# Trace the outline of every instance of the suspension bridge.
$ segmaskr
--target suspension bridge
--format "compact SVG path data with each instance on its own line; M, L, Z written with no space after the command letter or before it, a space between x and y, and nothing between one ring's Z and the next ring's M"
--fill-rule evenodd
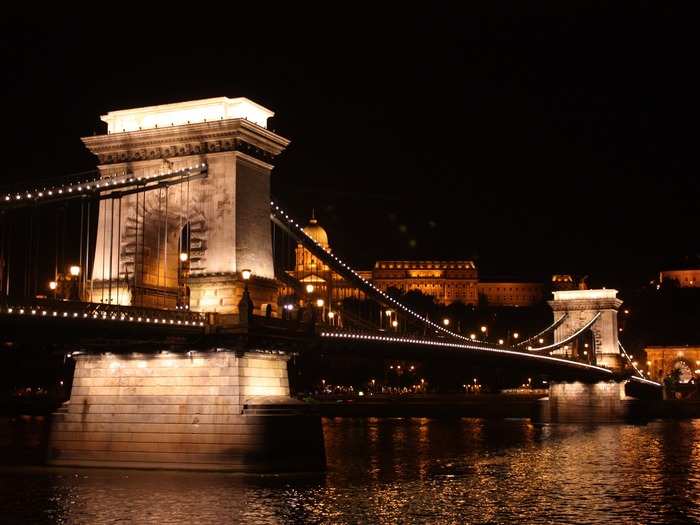
M554 292L552 324L516 344L494 343L463 335L402 303L313 238L270 194L272 163L290 142L266 127L273 112L247 99L220 98L111 112L102 117L108 133L82 139L99 163L95 171L0 191L0 325L5 342L52 345L77 362L70 401L53 419L50 461L61 464L250 469L263 463L295 469L317 465L323 456L318 420L290 399L286 360L290 355L321 347L327 353L426 358L440 352L491 366L514 366L543 372L563 386L573 381L591 397L600 396L601 383L606 385L604 399L620 401L618 385L630 380L649 387L659 386L637 371L618 340L617 311L622 303L614 290L578 290ZM346 310L341 303L318 306L287 266L290 249L303 249L377 311L391 310L396 322L389 328ZM591 341L590 351L584 351L582 340ZM299 452L293 458L284 452L292 448ZM562 393L554 385L549 397Z

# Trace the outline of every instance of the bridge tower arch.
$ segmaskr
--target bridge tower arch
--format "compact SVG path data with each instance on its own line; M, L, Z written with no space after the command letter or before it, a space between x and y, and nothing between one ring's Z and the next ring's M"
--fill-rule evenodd
M188 277L191 310L217 313L224 317L236 315L243 292L242 269L253 271L249 289L256 311L261 304L277 304L277 287L274 274L270 220L270 177L273 159L285 149L290 141L267 129L267 121L275 113L248 99L220 97L193 101L109 112L100 118L107 123L107 133L81 139L99 161L98 168L102 177L125 175L144 181L181 170L203 174L198 178L183 175L181 182L172 177L167 184L149 185L149 191L124 193L119 199L103 199L100 204L97 238L88 300L113 304L117 303L148 307L175 308L178 302L178 261L181 225L189 222L192 241Z
M570 290L553 292L553 300L548 302L553 311L555 321L563 320L555 330L554 335L554 343L564 340L596 319L590 327L593 336L593 343L597 365L619 371L623 367L618 342L618 324L617 319L618 311L623 302L617 298L617 290L611 289L595 289L591 290ZM566 354L566 349L560 348L553 354Z

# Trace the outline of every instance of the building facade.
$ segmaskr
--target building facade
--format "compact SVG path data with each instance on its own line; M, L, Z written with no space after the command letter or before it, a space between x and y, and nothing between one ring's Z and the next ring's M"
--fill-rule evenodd
M663 284L664 282L675 281L680 288L695 288L700 287L700 268L688 268L690 269L669 270L661 271L659 277L659 283Z
M678 370L680 382L686 383L695 376L700 374L700 346L647 346L645 350L647 358L647 367L650 379L657 381L661 381L674 370Z
M514 307L529 306L540 303L544 300L544 288L542 283L532 282L478 282L478 292L482 299L487 305L494 306L510 306Z
M415 290L434 297L437 303L447 305L457 302L475 306L481 302L494 306L508 306L512 307L529 306L542 302L544 298L544 287L542 283L510 281L480 282L476 266L473 260L453 260L449 261L427 260L382 260L376 262L373 269L357 272L384 292L394 288L403 293ZM337 302L349 297L363 298L363 294L324 264L299 243L295 251L295 269L288 272L305 288L309 285L313 285L313 296L332 302ZM327 233L314 216L303 230L325 250L331 254ZM293 290L286 288L282 295L294 294Z

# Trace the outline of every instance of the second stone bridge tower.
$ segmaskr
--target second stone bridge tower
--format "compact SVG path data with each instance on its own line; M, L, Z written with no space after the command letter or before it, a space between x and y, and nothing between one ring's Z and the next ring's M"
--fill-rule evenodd
M148 184L149 190L117 194L101 201L91 284L85 292L86 299L95 302L163 308L181 308L232 315L236 313L243 290L241 271L246 270L253 272L249 287L256 313L264 312L269 304L274 316L277 306L277 287L274 276L270 222L270 176L273 159L285 149L289 141L267 129L267 120L275 114L247 98L216 98L110 112L100 118L107 123L107 134L83 138L83 142L99 160L98 170L103 178L124 175L144 181L184 170L181 180L170 178L159 184Z

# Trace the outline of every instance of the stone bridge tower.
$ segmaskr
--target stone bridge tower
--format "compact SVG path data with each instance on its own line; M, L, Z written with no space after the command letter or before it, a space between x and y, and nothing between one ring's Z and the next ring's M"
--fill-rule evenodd
M617 314L622 302L617 296L617 290L609 289L597 289L595 290L577 290L557 291L553 292L554 298L549 303L553 311L555 322L567 314L566 319L555 329L554 342L560 342L576 332L586 325L600 312L600 316L591 327L596 361L597 365L619 371L622 367L618 342L618 329ZM566 353L564 349L558 349L555 353Z
M135 178L153 176L190 167L206 170L206 177L101 201L91 285L86 292L86 299L96 302L164 308L187 307L194 311L216 312L224 316L236 314L242 293L241 270L251 270L250 292L257 314L270 305L275 315L277 306L277 286L274 276L270 222L270 177L273 159L285 149L289 141L267 129L267 120L275 113L247 99L221 97L209 99L110 112L100 118L107 123L107 134L82 138L88 149L98 157L101 177L132 173Z

